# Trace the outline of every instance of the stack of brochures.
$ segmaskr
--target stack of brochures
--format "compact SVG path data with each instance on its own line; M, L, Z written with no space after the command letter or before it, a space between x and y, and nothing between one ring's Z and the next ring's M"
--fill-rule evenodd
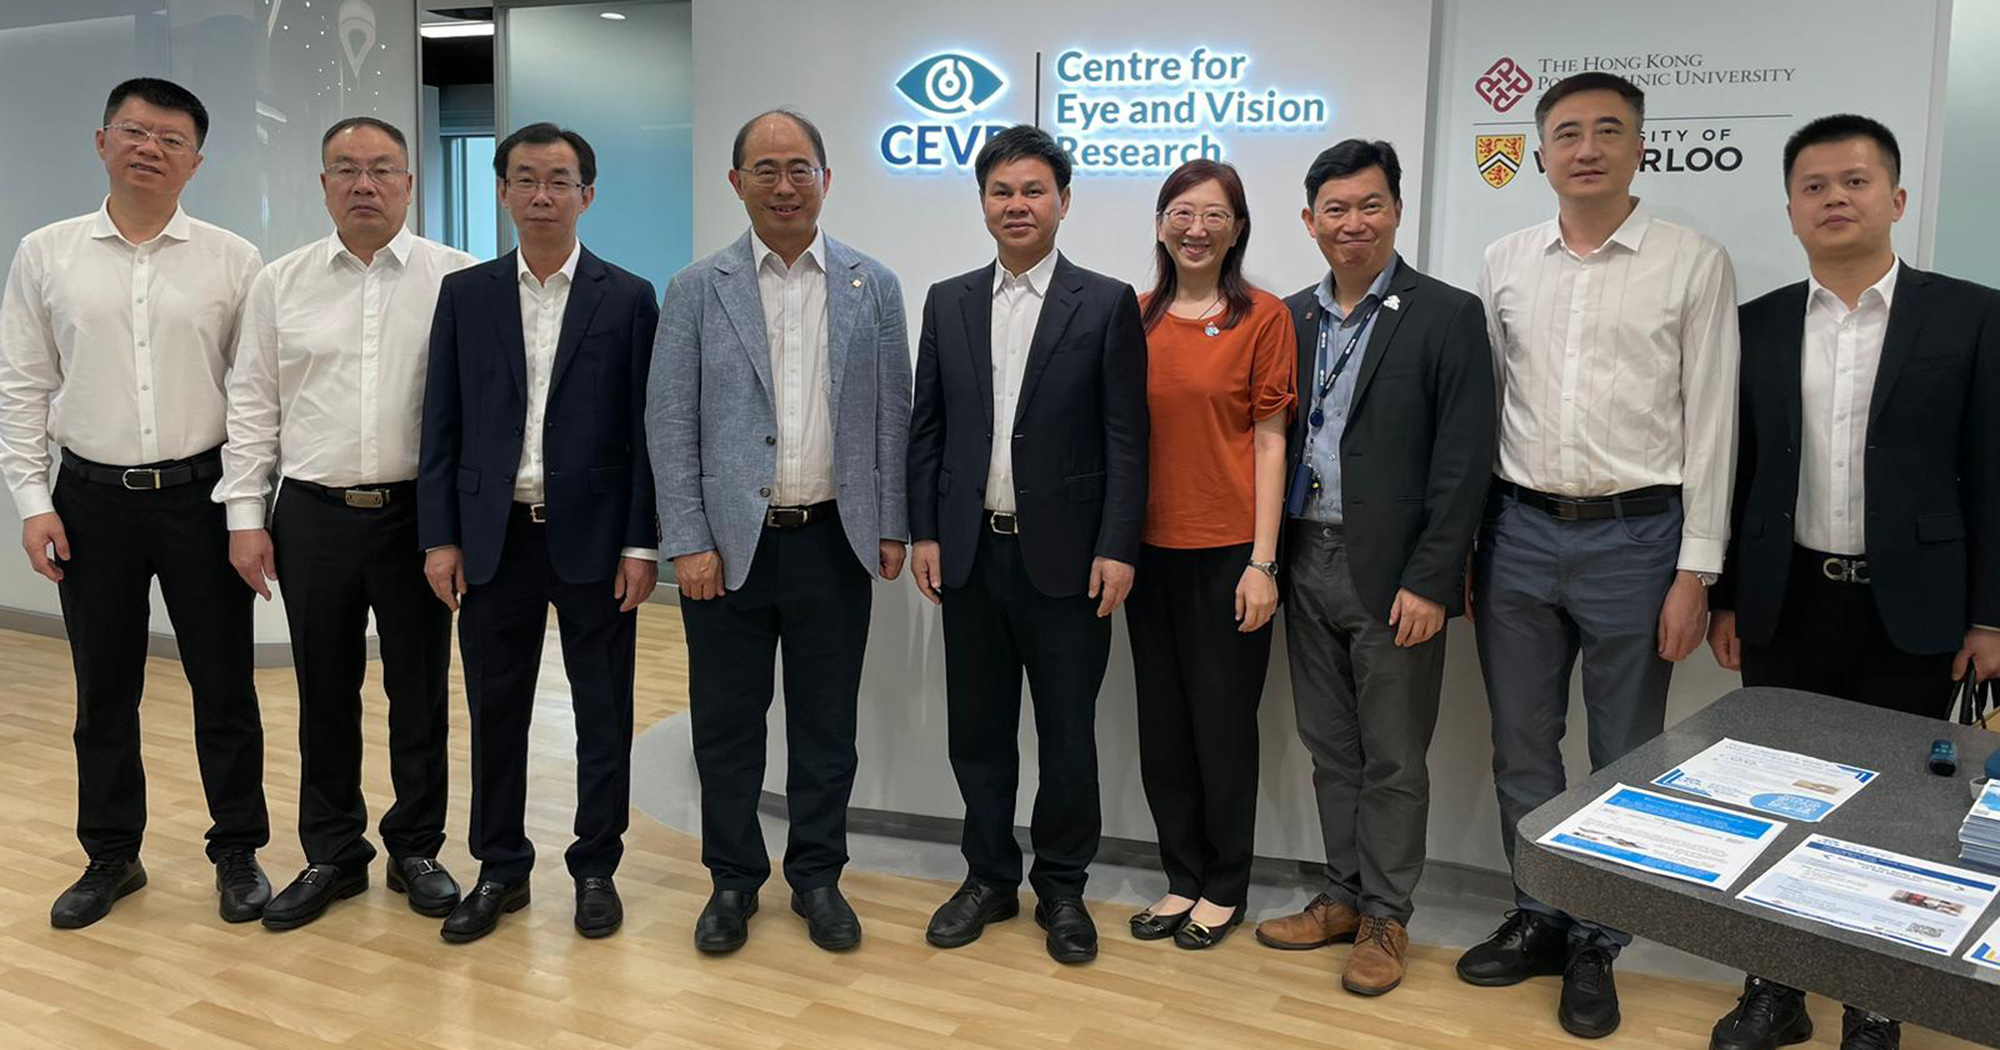
M1962 861L2000 871L2000 781L1990 781L1971 808L1959 831Z

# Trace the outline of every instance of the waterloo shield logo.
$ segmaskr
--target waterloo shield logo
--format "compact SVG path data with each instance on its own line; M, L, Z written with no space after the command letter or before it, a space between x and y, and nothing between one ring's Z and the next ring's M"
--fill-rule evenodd
M1477 135L1475 142L1475 158L1477 168L1486 184L1498 190L1511 182L1524 162L1527 148L1525 134L1503 134L1499 135Z

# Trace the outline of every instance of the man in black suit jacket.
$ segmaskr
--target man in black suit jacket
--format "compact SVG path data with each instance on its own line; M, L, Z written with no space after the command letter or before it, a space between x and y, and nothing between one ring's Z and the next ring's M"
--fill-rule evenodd
M975 163L987 225L997 244L998 262L932 286L926 301L916 375L907 470L913 574L920 592L943 607L951 760L967 807L962 845L970 876L930 921L928 941L953 948L976 940L987 922L1015 916L1023 856L1013 837L1021 673L1025 669L1035 710L1041 780L1031 824L1036 860L1030 877L1051 956L1062 962L1084 962L1096 956L1096 930L1080 898L1101 827L1094 733L1095 702L1109 656L1110 614L1130 592L1146 504L1148 428L1144 334L1134 291L1126 284L1075 266L1055 252L1056 231L1069 203L1070 160L1045 132L1022 124L990 138Z
M433 592L460 614L459 629L473 736L470 852L482 863L479 881L442 926L445 941L477 940L527 902L534 851L524 832L529 727L549 605L557 610L577 732L577 839L565 857L576 885L576 927L586 938L608 935L623 919L613 880L627 823L636 611L657 582L657 535L653 483L644 431L644 401L658 310L651 284L584 251L575 234L577 219L594 198L595 156L580 134L537 123L513 133L495 151L499 190L518 228L520 251L449 276L442 285L433 327L419 466L419 531Z
M1789 215L1810 264L1811 278L1767 294L1741 307L1742 357L1737 492L1725 570L1712 592L1711 646L1723 667L1741 670L1746 684L1798 688L1931 717L1945 716L1953 682L1974 663L1981 678L2000 676L2000 395L2000 292L1900 264L1891 242L1891 227L1904 213L1899 148L1889 129L1865 117L1842 115L1814 120L1792 136L1784 153ZM1710 1045L1718 1050L1752 1050L1806 1040L1813 1032L1801 992L1752 976L1735 1009L1716 1024ZM1849 1007L1843 1020L1843 1047L1894 1047L1896 1022Z
M1494 443L1492 364L1483 311L1476 297L1417 272L1394 249L1401 213L1399 161L1391 144L1350 139L1322 152L1307 172L1304 223L1330 265L1323 280L1288 297L1297 335L1301 409L1287 441L1292 476L1283 569L1288 647L1299 733L1315 763L1314 784L1327 854L1328 886L1300 913L1267 921L1257 928L1260 941L1280 948L1307 948L1353 938L1342 985L1357 994L1383 994L1401 983L1413 891L1423 869L1428 802L1427 753L1439 709L1447 618L1462 611L1465 565L1490 479Z

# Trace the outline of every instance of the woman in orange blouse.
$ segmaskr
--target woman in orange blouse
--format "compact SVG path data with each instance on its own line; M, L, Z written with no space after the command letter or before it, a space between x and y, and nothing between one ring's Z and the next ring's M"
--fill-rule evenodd
M1269 656L1272 617L1278 601L1275 561L1281 520L1286 425L1294 402L1295 340L1290 315L1279 299L1246 283L1241 271L1251 223L1241 180L1229 164L1196 159L1173 171L1159 192L1156 219L1156 284L1141 306L1148 337L1148 388L1151 419L1149 499L1139 564L1127 611L1137 690L1142 779L1157 828L1168 893L1131 920L1132 935L1145 941L1172 937L1179 948L1199 949L1217 945L1242 918L1252 852L1259 764L1256 714Z

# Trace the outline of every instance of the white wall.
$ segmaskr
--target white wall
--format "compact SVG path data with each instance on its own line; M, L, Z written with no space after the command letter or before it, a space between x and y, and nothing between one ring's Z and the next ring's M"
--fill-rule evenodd
M1952 6L1947 89L1945 107L1934 265L1940 272L2000 287L2000 204L1993 191L1994 177L2000 168L2000 80L2000 64L1993 61L2000 52L2000 4L1988 0L1960 0ZM1921 186L1905 179L1914 194Z

